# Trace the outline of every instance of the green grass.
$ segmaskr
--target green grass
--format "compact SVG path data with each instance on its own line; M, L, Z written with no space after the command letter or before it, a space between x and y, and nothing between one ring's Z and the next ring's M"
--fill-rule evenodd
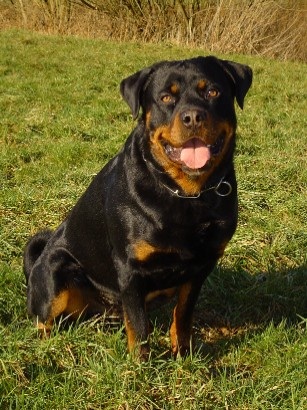
M160 59L183 58L205 53L204 51L166 46L114 43L73 38L44 36L20 31L0 32L0 219L0 408L7 409L160 409L197 409L299 410L307 407L307 348L306 323L307 312L306 225L306 120L307 66L299 63L278 61L246 56L221 56L252 65L254 72L254 84L247 97L244 112L238 112L239 125L236 164L239 186L240 216L238 229L223 258L203 289L195 314L194 352L187 359L170 359L167 330L170 320L171 307L151 315L156 326L152 338L152 357L147 364L135 364L126 353L126 341L122 329L106 329L101 319L55 329L50 340L40 341L26 313L26 291L22 271L22 250L28 237L42 227L56 227L89 183L94 174L116 153L134 125L128 109L119 95L119 81L136 70Z

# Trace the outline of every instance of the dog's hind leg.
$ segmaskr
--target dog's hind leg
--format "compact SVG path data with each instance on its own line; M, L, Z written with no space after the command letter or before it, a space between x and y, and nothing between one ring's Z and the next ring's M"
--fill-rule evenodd
M28 311L31 316L35 318L37 327L42 335L48 336L51 330L54 320L59 316L63 314L76 318L86 310L91 300L95 299L94 291L83 274L83 269L76 259L64 248L56 248L51 250L47 249L35 263L29 276L28 282L27 297Z

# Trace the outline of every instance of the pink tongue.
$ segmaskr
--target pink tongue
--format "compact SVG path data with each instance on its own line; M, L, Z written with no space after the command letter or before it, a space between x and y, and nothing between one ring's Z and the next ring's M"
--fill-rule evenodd
M201 140L197 138L193 138L185 143L182 148L180 156L180 160L189 168L194 169L198 169L203 167L207 162L210 158L210 150Z

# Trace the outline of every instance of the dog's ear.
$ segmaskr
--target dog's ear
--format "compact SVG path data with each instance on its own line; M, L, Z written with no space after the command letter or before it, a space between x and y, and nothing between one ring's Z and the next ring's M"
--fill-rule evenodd
M144 70L139 71L123 80L120 85L120 91L124 100L126 101L130 108L134 119L136 119L138 116L141 103L141 96L146 82L149 76L152 71L152 67L148 67L143 69Z
M253 75L252 70L249 66L234 62L226 60L219 60L219 61L227 75L229 76L234 85L235 92L235 96L238 104L241 109L243 109L244 98L252 83L252 79Z

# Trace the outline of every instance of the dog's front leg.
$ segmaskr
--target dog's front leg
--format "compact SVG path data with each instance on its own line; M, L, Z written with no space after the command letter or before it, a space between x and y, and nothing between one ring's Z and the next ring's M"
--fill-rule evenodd
M173 313L173 321L170 330L170 335L172 352L175 357L179 353L182 355L186 355L190 349L190 342L192 333L193 315L195 305L203 282L203 278L198 278L184 284L179 288L178 300Z
M147 360L149 355L149 324L145 307L145 296L139 291L137 286L130 284L122 293L122 300L123 306L125 327L127 335L129 352L143 361Z

